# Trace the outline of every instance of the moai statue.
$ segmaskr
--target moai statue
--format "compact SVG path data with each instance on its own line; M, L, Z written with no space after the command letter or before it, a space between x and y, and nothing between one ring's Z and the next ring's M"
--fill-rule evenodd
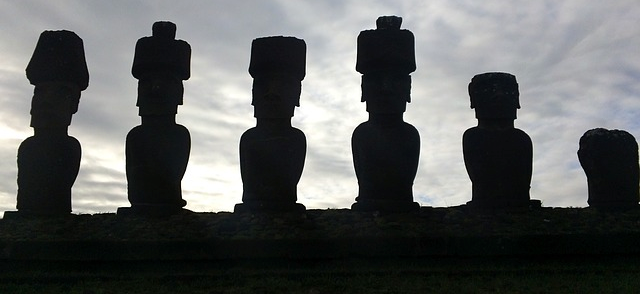
M190 152L190 135L188 129L176 123L177 106L183 104L183 80L189 80L191 48L187 42L175 39L176 25L170 22L155 22L152 29L152 36L139 39L136 45L132 71L133 76L139 80L137 104L141 118L141 124L130 131L126 139L126 172L128 184L128 197L132 208L120 208L118 214L129 213L147 215L167 215L183 212L186 201L182 199L181 182L187 166Z
M419 132L410 124L403 121L403 114L406 109L406 103L410 102L411 80L410 73L416 70L414 42L414 35L408 30L400 29L402 18L394 16L385 16L377 18L377 29L362 31L358 37L356 70L362 74L362 102L366 102L366 108L370 118L356 128L352 136L352 149L354 165L359 187L358 195L351 209L359 211L398 212L418 211L420 205L413 201L413 193L412 189L418 166L420 146Z
M640 200L639 187L639 166L638 145L632 134L622 130L609 130L601 128L597 128L588 131L580 138L578 154L579 160L587 176L588 188L588 203L591 207L607 209L614 209L637 208Z
M26 69L26 74L31 84L35 86L31 109L31 126L34 130L34 136L27 138L19 147L17 160L18 172L17 214L34 215L68 215L71 211L71 190L79 171L81 156L81 145L75 138L68 135L68 129L73 114L77 112L81 94L88 86L89 79L82 39L73 32L64 30L60 31L45 31L41 34L31 59Z
M252 43L249 72L253 78L252 103L257 123L255 127L248 130L242 135L240 142L240 164L243 187L242 203L235 206L235 212L290 212L297 213L305 211L305 207L297 202L297 186L303 170L306 153L306 138L302 131L291 126L291 118L294 114L295 107L300 105L301 83L305 75L306 44L303 40L292 37L277 36L254 39Z
M485 209L512 209L536 207L541 205L538 200L530 200L530 186L532 173L533 145L529 136L523 131L514 127L517 111L520 107L518 86L515 76L507 73L491 72L474 76L468 87L471 103L471 108L475 109L478 125L465 131L463 138L463 150L465 166L472 182L472 200L466 204L470 207Z

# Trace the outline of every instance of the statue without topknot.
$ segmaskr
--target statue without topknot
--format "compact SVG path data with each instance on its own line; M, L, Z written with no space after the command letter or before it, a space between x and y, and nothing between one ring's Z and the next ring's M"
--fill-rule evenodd
M291 118L294 114L295 107L300 105L301 83L305 75L306 44L303 40L292 37L275 36L255 39L252 43L249 72L253 78L252 103L257 126L248 130L242 136L240 142L240 166L243 185L242 203L235 206L235 212L258 212L299 213L305 211L305 207L297 202L297 186L303 170L306 153L306 138L302 131L291 126Z
M369 120L359 125L352 134L352 149L354 165L359 187L358 195L351 209L359 211L402 212L415 211L419 209L419 204L413 201L412 189L418 166L420 149L420 138L417 129L403 120L406 104L410 102L411 82L410 73L416 70L414 42L414 37L411 31L400 29L402 18L394 16L385 16L377 19L377 29L362 31L358 37L356 70L362 74L362 102L366 102L366 109L369 114Z
M128 198L131 204L131 208L120 208L117 214L168 215L183 212L186 201L182 199L181 181L186 170L189 158L191 144L189 131L183 126L176 123L177 106L183 104L183 81L189 79L191 48L187 42L175 39L176 25L170 22L157 22L153 24L152 36L139 39L136 45L132 71L133 76L139 80L137 104L141 118L141 124L130 131L126 139L126 170L128 186Z
M533 163L533 145L529 136L523 131L514 127L517 109L520 109L518 84L515 77L509 73L491 72L474 76L468 87L471 103L471 108L475 109L478 125L465 131L463 138L463 149L465 165L472 183L472 200L466 204L471 208L490 209L526 209L540 206L540 200L530 200L530 188Z
M640 180L638 145L633 135L623 130L609 130L602 128L597 128L588 131L580 138L578 154L579 160L587 177L588 189L588 203L590 207L602 209L621 209L638 208L640 199L639 182Z
M34 135L23 141L18 150L18 177L17 212L9 212L9 215L34 215L45 216L68 215L71 211L71 190L79 171L81 155L81 145L75 138L68 135L68 129L73 114L77 112L81 92L87 88L89 80L82 39L73 32L63 30L61 31L45 31L41 34L31 59L26 69L27 78L35 87L31 107L31 125L34 129Z

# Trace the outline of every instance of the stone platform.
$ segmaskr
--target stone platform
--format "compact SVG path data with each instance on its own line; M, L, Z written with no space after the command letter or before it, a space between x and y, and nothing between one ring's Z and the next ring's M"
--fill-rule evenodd
M187 213L165 218L122 216L114 214L76 215L54 218L41 218L31 217L4 219L0 221L0 260L119 261L162 260L166 261L276 259L415 258L518 256L640 255L640 210L605 212L587 208L545 208L534 210L503 212L485 212L469 210L464 207L438 208L422 207L418 213L384 215L346 210L309 210L304 214Z

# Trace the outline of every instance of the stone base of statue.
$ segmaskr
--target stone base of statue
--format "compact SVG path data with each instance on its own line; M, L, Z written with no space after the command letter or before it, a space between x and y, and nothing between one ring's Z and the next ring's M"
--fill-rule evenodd
M366 200L360 200L356 197L356 203L352 204L351 209L355 211L366 212L375 212L396 213L415 212L419 211L420 207L419 203L415 202L396 201L388 200L374 200L370 199Z
M287 202L261 201L251 201L234 205L234 213L303 213L306 211L306 207L303 204Z
M150 204L148 205L135 205L131 207L122 207L118 208L117 213L118 215L127 216L142 216L157 217L175 215L180 214L191 213L192 211L183 208L184 205L180 206L170 205L158 205Z

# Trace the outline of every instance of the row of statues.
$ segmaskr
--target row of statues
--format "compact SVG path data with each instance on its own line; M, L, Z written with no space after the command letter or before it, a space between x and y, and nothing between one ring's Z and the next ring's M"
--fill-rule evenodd
M354 130L352 138L353 161L359 187L353 211L406 212L416 211L421 207L413 199L412 187L418 168L420 137L415 127L402 119L407 105L411 100L411 73L416 70L414 37L410 30L400 29L402 19L394 16L378 17L376 29L362 31L358 37L356 70L362 74L362 98L370 117ZM176 123L177 107L183 103L183 81L189 79L191 47L187 42L175 39L176 25L170 22L155 22L151 36L138 39L131 73L139 81L137 104L142 123L130 131L126 139L126 173L130 206L118 209L118 214L153 215L169 215L185 211L186 201L182 198L181 181L186 169L190 152L190 135L188 129ZM291 125L295 107L300 105L301 84L306 72L306 43L299 38L278 36L254 39L252 43L249 73L253 77L252 102L257 125L243 133L240 142L240 164L243 186L242 203L235 205L235 212L304 212L305 206L297 202L297 186L304 167L306 152L306 134ZM26 71L28 80L35 86L31 112L31 124L35 134L20 145L18 153L18 190L16 215L64 215L71 213L71 189L79 170L81 151L80 142L66 133L73 114L77 111L81 91L87 88L89 78L82 41L75 33L68 31L45 31L41 35ZM479 123L463 134L464 162L472 183L472 199L466 206L481 209L528 209L541 206L540 201L529 198L533 158L533 143L526 133L513 126L520 100L516 77L508 73L493 72L476 75L467 88ZM638 148L634 137L625 131L597 129L586 132L580 140L579 159L588 178L589 204L594 207L613 208L637 207L639 200Z

